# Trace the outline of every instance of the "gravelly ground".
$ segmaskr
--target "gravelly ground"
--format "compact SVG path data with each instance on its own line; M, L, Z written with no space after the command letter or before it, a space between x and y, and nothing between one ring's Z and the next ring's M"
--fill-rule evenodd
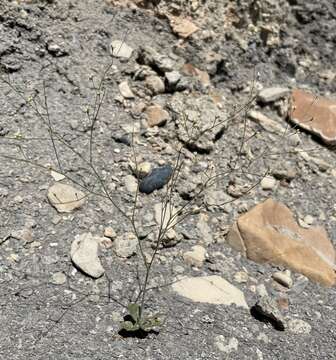
M26 242L10 237L0 245L0 359L7 359L189 359L334 359L336 335L335 326L335 291L306 281L289 293L290 306L284 315L308 322L312 328L310 334L294 334L287 331L281 332L257 320L247 311L234 306L228 307L194 303L178 296L167 286L150 291L148 302L150 310L164 312L168 319L159 334L150 334L144 339L120 337L117 333L124 309L119 303L126 304L135 288L136 256L125 260L115 257L111 250L102 251L101 257L107 276L97 280L92 280L74 269L70 259L70 245L76 235L87 231L102 236L105 227L112 226L118 234L130 230L117 211L99 198L91 197L84 207L69 215L60 215L48 203L46 192L52 181L50 175L25 163L16 163L2 160L0 170L0 240L16 230L21 230L29 219L34 221L33 242ZM226 96L225 111L233 105L248 100L246 89L253 76L253 65L257 65L261 83L265 86L307 86L317 93L334 95L336 81L330 81L327 70L334 71L336 4L330 1L287 1L281 2L275 16L268 21L280 23L280 43L273 47L263 44L259 37L244 30L255 13L251 10L258 2L217 2L218 12L228 4L249 15L238 28L241 39L248 45L244 51L228 31L219 32L220 20L212 11L205 12L207 18L202 24L220 35L211 38L196 36L181 45L165 19L143 9L115 8L101 1L60 1L25 4L4 0L0 5L0 65L5 78L9 75L12 83L25 89L39 88L41 95L43 78L54 126L69 138L79 151L87 151L88 139L83 109L93 99L94 91L89 75L98 76L110 62L109 43L115 39L123 39L136 50L143 44L155 47L164 55L173 51L186 60L209 72L213 85ZM335 152L304 133L300 135L303 149L315 149L311 156L326 161L328 170L295 154L286 154L289 144L278 134L266 133L254 123L249 123L249 132L258 131L262 136L251 145L253 151L269 143L280 156L268 160L281 166L294 168L297 174L288 186L279 186L272 194L257 188L250 197L238 200L228 209L214 209L208 213L210 226L216 239L220 238L221 226L230 225L238 213L270 196L288 205L299 217L309 214L326 228L335 245L336 236L335 179L331 171L335 166ZM250 307L257 299L250 286L264 283L270 293L274 292L270 278L274 268L269 265L258 265L244 259L219 240L208 246L208 260L201 269L191 269L183 261L180 255L201 240L196 225L199 218L196 214L178 227L191 237L173 247L162 250L153 271L153 286L171 281L182 268L185 276L219 274L242 290ZM121 178L130 173L131 148L115 141L113 137L122 125L133 121L129 109L115 100L118 90L117 83L126 78L132 78L133 59L129 62L116 62L108 78L108 90L96 133L96 163L117 188L124 191ZM39 139L23 143L30 156L44 164L54 162L50 141L40 141L48 133L25 103L2 82L0 96L1 112L0 133L12 135L18 132ZM174 157L165 144L172 144L176 135L174 125L170 123L159 129L159 136L140 136L137 151L145 159L154 163L173 161ZM244 121L239 121L226 129L210 154L197 154L197 162L213 161L217 169L223 170L232 153L239 148ZM61 154L69 172L90 185L93 181L71 153ZM217 335L238 339L238 349L228 353L222 352L214 345ZM157 199L157 193L140 198L145 221ZM67 276L67 283L55 286L50 282L51 274L63 271ZM234 274L244 269L250 274L247 284L234 283ZM0 137L0 153L12 154L12 142ZM64 53L57 57L47 47L58 43ZM120 195L121 203L130 209L132 203L131 196ZM220 55L217 62L209 63L206 59L212 50ZM261 108L264 113L274 115L276 110L272 106ZM186 173L181 186L188 186L190 173ZM294 274L294 283L300 284L300 277ZM109 282L112 295L116 302L108 297ZM164 94L157 97L164 100L172 94Z

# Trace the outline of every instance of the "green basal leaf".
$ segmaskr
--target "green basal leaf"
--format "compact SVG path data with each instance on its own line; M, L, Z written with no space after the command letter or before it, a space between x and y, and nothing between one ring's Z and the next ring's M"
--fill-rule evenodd
M138 323L140 318L140 306L138 304L134 303L130 303L128 306L128 311L130 316L131 316L135 323Z
M163 324L163 320L158 316L152 316L154 317L145 318L144 320L140 325L141 329L142 329L147 332L150 332L151 330L155 330L157 329L154 329L159 327Z
M121 328L129 332L136 331L140 329L140 327L138 323L133 324L131 321L125 321L121 323Z

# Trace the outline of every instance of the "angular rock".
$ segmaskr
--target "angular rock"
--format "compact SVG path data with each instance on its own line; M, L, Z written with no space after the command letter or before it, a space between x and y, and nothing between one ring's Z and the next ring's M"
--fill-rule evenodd
M139 191L143 193L149 194L155 190L161 189L162 187L168 183L173 171L172 167L169 165L166 165L159 167L152 170L150 174L143 178L139 186Z
M290 275L290 271L288 270L287 270L283 272L276 272L272 275L273 279L279 283L280 284L288 288L291 288L293 284L293 281Z
M77 235L72 243L71 248L71 258L74 264L82 271L88 275L94 278L98 278L104 274L104 270L99 259L98 254L98 238L93 237L91 233L85 233L81 235Z
M153 48L149 46L142 46L144 47L140 47L138 57L138 62L142 64L150 66L154 69L158 69L162 72L169 72L174 70L175 66L175 62L167 56L163 55L158 52Z
M118 256L122 258L126 258L130 257L136 253L137 249L138 241L135 235L131 233L126 233L121 236L116 238L113 243L113 247L116 254Z
M65 177L64 175L53 170L52 171L51 169L50 174L56 182L60 181L66 178Z
M202 266L205 260L206 250L203 246L197 245L195 246L193 246L192 250L184 253L183 256L184 261L189 265L193 266L200 267Z
M317 97L310 93L300 89L296 89L292 91L291 102L288 116L291 121L300 127L312 133L320 138L324 143L332 145L336 144L336 102L323 97Z
M273 177L267 176L263 178L260 183L262 189L265 190L274 190L276 186L277 182Z
M115 40L111 42L110 48L112 56L119 58L123 58L128 59L132 56L133 51L134 50L123 41L119 40Z
M115 231L112 227L106 227L104 231L104 236L111 239L115 239L117 235Z
M119 84L119 90L122 96L126 99L131 99L135 98L135 97L127 81L124 81Z
M265 318L267 320L272 323L272 324L276 329L284 331L285 327L285 321L283 316L275 300L269 296L263 296L259 298L257 302L252 309L252 313L258 316L258 314L261 318L261 319Z
M222 277L214 275L214 276L195 277L185 278L173 284L172 287L178 294L195 302L229 305L234 304L239 307L248 308L243 292L231 284Z
M267 131L275 133L279 135L281 135L285 134L286 128L276 121L272 119L271 119L259 111L251 110L248 112L249 119L250 118L257 123L264 129Z
M169 17L170 24L174 33L175 33L180 37L185 39L189 37L194 33L200 29L194 24L194 23L189 20L185 18L173 16L169 16L168 19Z
M301 228L295 221L291 212L286 206L271 199L268 200L256 206L250 211L238 218L232 227L227 237L227 241L232 247L241 252L250 259L258 263L270 263L288 268L305 275L310 279L326 286L332 286L336 284L335 261L335 250L327 235L326 231L321 227L311 227L308 229Z
M261 90L258 95L258 100L265 104L268 103L276 101L284 97L288 94L290 90L288 88L280 87L272 87L270 88L266 88Z
M199 152L200 153L210 153L214 147L214 142L220 138L228 124L228 118L224 110L219 110L209 95L196 95L190 96L189 94L179 93L175 93L169 102L168 106L172 113L176 115L174 120L177 128L177 135L180 141L186 144L190 150Z
M153 75L151 76L146 77L145 84L146 86L152 93L154 95L160 94L165 92L165 85L162 79L158 76Z
M169 88L173 89L177 83L178 83L181 78L181 74L177 71L170 71L172 72L167 72L165 73L165 77L167 80L167 81Z
M181 70L183 74L190 76L195 77L205 86L209 86L210 84L210 78L209 74L205 71L200 70L191 64L189 63L185 63L187 64L184 64Z
M85 202L85 194L82 192L69 185L60 183L56 183L49 188L47 196L51 204L55 207L58 212L63 213L68 213L82 206Z
M127 191L131 193L135 193L136 192L138 188L138 184L135 178L131 175L125 175L123 181L124 179L125 188L126 186Z
M147 123L149 127L160 126L164 125L166 122L170 120L170 114L159 105L155 104L147 107L145 112L147 119Z

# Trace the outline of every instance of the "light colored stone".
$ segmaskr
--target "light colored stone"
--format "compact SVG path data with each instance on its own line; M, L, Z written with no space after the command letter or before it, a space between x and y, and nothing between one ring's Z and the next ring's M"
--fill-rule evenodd
M154 95L160 94L165 92L165 85L163 81L159 76L154 75L146 77L145 84L147 87L147 88L151 90Z
M213 236L212 235L212 231L208 223L208 215L204 213L199 214L199 218L197 224L197 228L200 233L201 237L201 241L203 244L208 245L214 242Z
M77 235L72 243L71 248L71 258L75 265L81 270L88 275L94 278L98 278L104 274L104 270L99 259L98 254L98 240L95 236L94 238L91 233L84 233L81 235Z
M274 190L277 184L277 182L275 178L269 176L265 176L261 181L260 185L263 190Z
M65 274L61 272L58 272L53 274L51 279L51 283L55 285L61 285L65 283L67 278Z
M183 254L183 258L186 264L193 266L200 267L202 266L205 260L206 253L206 249L199 245L195 245L197 246L193 246L192 250L188 251Z
M327 235L326 231L321 227L312 227L308 229L301 228L295 221L291 212L286 206L271 199L268 199L240 217L233 225L227 237L227 241L232 247L241 252L250 259L256 262L261 263L269 262L275 265L283 266L299 273L303 274L312 280L320 283L326 286L332 286L336 284L335 263L335 250Z
M159 105L152 105L147 107L145 112L147 119L148 126L151 127L164 125L170 118L170 114Z
M165 73L165 77L167 80L169 86L172 87L176 85L181 78L181 74L178 71L174 70L175 71L167 72Z
M154 216L156 221L158 225L162 225L162 227L164 230L167 226L171 228L174 227L178 219L176 215L178 211L178 209L168 203L166 207L163 206L161 202L154 205Z
M292 93L290 110L289 111L289 119L300 127L314 134L322 139L327 144L333 145L336 144L336 102L323 97L317 97L310 93L296 88Z
M237 351L238 349L239 342L238 341L236 338L232 337L227 341L223 335L217 335L215 339L215 345L218 349L218 350L227 354L228 354L234 351Z
M268 320L272 322L275 327L280 330L284 330L285 328L285 321L283 316L281 312L275 299L269 296L261 296L256 303L254 307L254 310L263 317L267 318Z
M306 215L303 220L304 220L305 223L310 226L311 225L314 223L314 218L310 215Z
M50 202L56 209L59 213L68 213L82 206L85 202L85 194L82 192L69 185L60 183L56 183L48 189L48 193L47 195Z
M123 41L119 40L115 40L111 42L110 48L112 56L119 58L123 58L128 59L132 56L133 51L134 50Z
M177 282L172 285L172 289L182 296L190 299L195 302L229 305L234 304L239 307L248 308L243 292L231 284L220 276L212 275L214 276L194 277L185 278Z
M116 254L118 256L122 258L126 258L130 257L136 253L137 249L138 241L135 235L131 233L126 233L116 238L113 243L113 247Z
M104 231L104 236L111 239L115 239L117 235L115 231L112 227L106 227Z
M272 275L273 279L279 283L280 284L288 288L291 288L293 285L293 281L289 270L287 270L283 272L276 272Z
M62 174L53 170L51 170L50 173L54 180L56 181L60 181L66 178L65 177L63 174Z
M138 185L138 184L135 178L131 175L128 175L124 176L124 181L123 179L126 188L128 192L135 193L137 191Z
M236 272L234 276L234 281L238 283L247 283L249 278L247 273L244 271L238 271L240 272Z
M268 296L268 292L265 285L263 284L258 284L255 289L255 291L258 295L259 296L261 297Z
M276 121L268 117L262 113L258 111L252 110L251 109L248 113L249 118L258 123L261 127L267 131L281 135L285 134L286 130L286 128Z
M288 95L290 90L288 88L280 87L273 87L269 88L266 88L261 90L258 95L258 100L264 103L268 103L276 101Z
M180 37L185 39L189 37L194 33L200 29L193 23L189 20L181 17L172 16L168 16L173 32L177 34Z
M291 333L298 334L308 334L310 333L312 328L310 324L300 319L289 319L287 323L288 329Z
M124 81L119 84L119 90L122 96L126 99L131 99L135 98L134 94L131 89L128 83L128 81Z

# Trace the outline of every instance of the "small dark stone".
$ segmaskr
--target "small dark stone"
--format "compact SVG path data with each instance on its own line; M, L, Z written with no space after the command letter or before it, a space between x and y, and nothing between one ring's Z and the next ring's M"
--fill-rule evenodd
M173 170L171 166L169 165L164 165L164 166L153 169L150 174L143 178L139 186L139 191L143 193L149 194L155 190L162 188L165 184L167 184L172 174Z

